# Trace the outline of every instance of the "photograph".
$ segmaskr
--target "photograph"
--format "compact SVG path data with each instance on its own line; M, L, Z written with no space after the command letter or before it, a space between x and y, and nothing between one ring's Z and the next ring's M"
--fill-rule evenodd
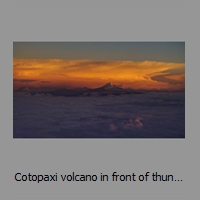
M122 139L181 138L185 139L185 42L181 41L129 42L120 41L112 42L82 42L78 41L70 42L19 42L13 42L13 138L33 138L94 139L114 139L121 138Z

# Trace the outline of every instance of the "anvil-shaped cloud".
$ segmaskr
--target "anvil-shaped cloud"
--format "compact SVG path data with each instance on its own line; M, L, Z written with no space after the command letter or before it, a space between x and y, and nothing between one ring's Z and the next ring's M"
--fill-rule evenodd
M180 90L184 90L185 86L185 63L174 63L150 61L117 61L106 61L78 60L47 59L13 59L13 69L14 89L24 86L41 87L43 83L50 88L58 88L63 87L68 88L85 87L89 87L93 88L98 87L108 82L111 82L117 85L121 85L125 88L129 87L135 89L145 89L149 90L153 89Z

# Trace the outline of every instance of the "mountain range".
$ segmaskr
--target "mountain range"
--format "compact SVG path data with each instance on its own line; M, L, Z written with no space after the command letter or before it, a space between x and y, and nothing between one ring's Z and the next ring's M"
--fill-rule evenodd
M128 88L125 89L115 85L111 83L108 83L100 87L92 89L87 87L70 89L60 89L49 91L42 91L38 92L36 89L27 87L22 87L17 90L17 92L22 92L33 95L38 94L42 94L56 96L63 96L67 97L74 96L104 96L113 95L132 94L140 94L143 92L138 91Z

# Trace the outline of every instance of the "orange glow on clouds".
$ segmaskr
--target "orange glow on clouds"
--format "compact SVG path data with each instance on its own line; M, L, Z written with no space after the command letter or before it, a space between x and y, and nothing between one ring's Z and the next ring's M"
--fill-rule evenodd
M39 59L13 59L13 68L14 90L24 86L40 88L65 88L88 87L93 88L101 86L108 82L112 82L113 84L120 85L125 88L141 89L145 89L152 90L150 89L184 90L185 86L185 63L173 63L150 61L135 62L133 61L105 61L77 60L70 60L48 59L43 60Z

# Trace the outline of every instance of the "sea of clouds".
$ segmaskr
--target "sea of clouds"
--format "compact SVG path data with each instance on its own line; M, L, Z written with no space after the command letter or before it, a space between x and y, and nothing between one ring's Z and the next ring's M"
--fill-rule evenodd
M32 95L18 92L14 92L13 105L13 137L16 138L185 138L185 92L148 92L141 94L122 95L116 96L92 97L57 97L40 94Z

